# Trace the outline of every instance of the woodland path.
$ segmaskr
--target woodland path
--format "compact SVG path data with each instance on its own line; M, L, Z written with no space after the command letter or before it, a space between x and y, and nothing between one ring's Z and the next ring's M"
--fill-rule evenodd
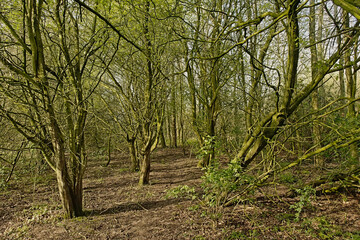
M343 233L350 232L357 234L360 228L360 195L350 196L326 196L320 197L313 203L314 209L306 211L301 215L309 221L298 222L294 221L294 211L289 209L289 205L294 203L297 199L283 198L266 199L262 195L247 204L228 207L217 212L208 209L198 201L185 198L165 198L167 190L180 186L187 185L194 188L200 192L201 177L204 173L196 167L198 159L184 155L182 149L159 149L154 154L152 160L151 185L142 188L138 188L138 174L129 172L129 160L127 155L114 156L109 166L105 168L106 159L99 158L90 160L84 182L84 206L87 216L69 220L61 220L61 212L55 178L50 170L37 171L34 175L29 176L29 172L17 173L18 177L13 179L8 189L1 192L0 199L0 239L108 239L137 239L141 240L184 239L321 239L321 234L331 236L335 239L347 239Z

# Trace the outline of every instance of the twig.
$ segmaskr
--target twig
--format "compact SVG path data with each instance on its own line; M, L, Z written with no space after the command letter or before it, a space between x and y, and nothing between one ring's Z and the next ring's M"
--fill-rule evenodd
M18 151L14 160L12 164L11 163L12 167L12 168L5 182L8 183L10 180L14 171L15 167L17 163L18 159L20 159L21 156L24 148L29 143L24 140L23 140L20 147L19 151Z

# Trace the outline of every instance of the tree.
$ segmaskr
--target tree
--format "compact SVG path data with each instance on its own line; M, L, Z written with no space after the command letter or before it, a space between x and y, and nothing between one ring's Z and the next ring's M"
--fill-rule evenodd
M83 199L82 181L87 161L85 146L85 127L87 116L87 101L97 83L89 81L94 79L92 71L88 68L90 64L94 72L95 54L101 50L106 38L97 27L95 19L86 17L86 21L82 21L84 17L77 6L67 1L44 2L43 0L30 0L21 2L15 0L10 6L14 8L22 8L23 18L17 18L8 11L0 13L0 20L8 28L2 30L6 40L12 44L1 48L0 56L3 72L1 87L1 95L8 100L6 104L1 106L1 113L14 127L20 133L29 141L37 145L41 151L46 161L56 174L60 196L66 219L83 215L82 203ZM22 31L17 28L22 27Z
M334 3L339 6L345 10L350 13L358 19L360 20L360 12L359 7L360 9L360 3L356 0L333 0Z
M230 28L234 17L235 6L239 3L236 1L195 1L194 3L188 2L189 6L183 6L190 8L188 14L184 17L184 21L189 25L189 29L182 36L184 39L184 47L186 50L185 62L187 62L186 67L186 71L188 86L190 92L192 124L201 146L205 149L205 153L199 164L200 167L207 167L215 158L215 140L217 135L216 130L217 120L221 111L221 91L232 76L232 72L230 63L233 59L233 53L223 58L223 53L229 46L233 40L222 34ZM192 22L193 18L197 21Z
M79 4L98 17L118 35L120 39L126 40L123 43L115 45L115 51L117 55L113 65L107 65L105 61L103 64L108 74L108 78L112 83L126 107L126 109L131 111L132 120L136 122L138 134L139 152L142 157L140 164L140 172L139 185L149 184L150 164L150 160L151 152L155 150L158 144L164 118L165 100L167 97L166 81L171 68L166 64L170 55L168 53L169 46L173 40L173 36L167 25L168 15L177 10L170 5L160 1L139 1L125 2L121 1L114 3L119 9L129 13L125 19L117 19L121 28L116 28L114 23L111 22L99 12L79 0L74 0ZM121 54L125 54L129 57L125 59Z
M352 67L348 67L345 69L345 73L347 82L346 87L347 91L346 91L349 104L347 114L348 118L351 119L351 122L355 121L356 117L356 113L354 99L355 99L356 91L356 83L355 72L351 71L354 69ZM356 143L351 145L350 146L350 153L352 158L357 159L358 157L358 148ZM344 64L347 65L351 65L351 48L348 48L344 55ZM350 17L349 14L344 14L344 28L347 29L349 28Z
M310 8L309 35L310 42L311 62L311 77L314 78L317 76L318 66L318 62L322 62L321 51L321 47L317 45L317 39L322 40L322 33L321 35L322 30L323 14L320 14L319 19L316 17L316 13L315 1L311 0L309 4L313 6ZM314 123L313 128L313 141L315 146L321 147L321 136L320 125ZM312 106L314 111L317 112L319 109L319 88L313 90L312 96ZM323 165L323 159L316 155L315 163L318 167ZM320 22L318 32L318 38L316 32L316 24L317 20ZM320 11L324 12L322 9Z
M275 109L271 111L257 123L252 134L246 138L233 163L240 164L241 167L246 168L267 144L269 140L273 138L286 121L302 102L305 99L314 91L320 82L332 68L344 53L356 40L359 34L359 32L355 30L351 32L352 38L348 39L340 48L340 50L333 53L328 59L324 59L316 75L302 90L295 92L298 70L300 45L299 40L299 35L298 12L302 9L301 5L299 8L300 1L295 1L291 2L288 2L284 7L283 15L287 21L284 25L286 29L288 47L287 48L288 55L287 58L287 68L284 76L283 93L281 100L281 105L276 105Z

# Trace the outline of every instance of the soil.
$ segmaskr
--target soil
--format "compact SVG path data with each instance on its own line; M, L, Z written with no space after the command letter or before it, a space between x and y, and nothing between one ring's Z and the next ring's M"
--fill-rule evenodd
M201 200L201 182L202 170L196 167L198 160L188 154L184 154L182 149L160 149L154 153L152 159L151 184L144 187L138 187L138 174L129 171L129 157L125 155L114 156L108 167L104 167L105 158L90 159L84 181L84 207L86 216L68 220L63 220L55 178L50 170L39 172L34 176L25 176L12 179L7 189L2 190L0 197L0 239L166 239L360 239L360 221L359 194L342 194L317 197L312 203L312 207L303 209L300 220L295 219L295 210L289 207L300 200L298 198L278 197L268 198L258 193L251 201L224 208L213 209L206 207ZM185 185L196 190L198 197L192 200L192 194L178 198L166 196L170 189Z

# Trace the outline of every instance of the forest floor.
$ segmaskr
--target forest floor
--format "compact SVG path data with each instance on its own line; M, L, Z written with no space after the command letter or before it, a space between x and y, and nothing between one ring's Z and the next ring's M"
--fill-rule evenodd
M128 157L126 155L114 157L107 168L103 166L107 159L90 159L84 181L84 205L86 216L68 220L61 219L61 210L55 178L50 170L39 172L33 176L18 173L11 181L7 189L1 189L0 202L0 239L155 239L159 240L164 239L360 239L360 194L318 196L311 204L312 208L304 208L299 221L295 219L295 211L289 207L297 202L299 198L280 197L266 198L260 194L247 203L218 209L207 208L200 200L189 197L178 198L168 197L169 189L185 185L195 189L201 197L201 182L202 170L196 168L197 159L184 155L182 149L160 149L155 152L152 159L151 185L138 188L138 174L129 171Z

